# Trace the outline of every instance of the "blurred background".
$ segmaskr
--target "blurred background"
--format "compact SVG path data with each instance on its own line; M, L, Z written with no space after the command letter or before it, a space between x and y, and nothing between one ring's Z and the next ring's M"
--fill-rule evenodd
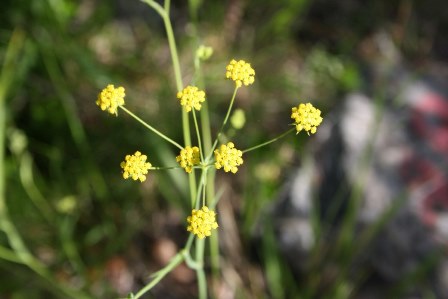
M315 135L298 134L246 155L243 166L236 175L217 173L217 189L223 193L217 209L220 226L221 273L209 277L212 298L448 298L448 262L445 257L448 237L448 90L448 3L443 0L388 0L366 1L349 0L213 1L172 1L171 17L179 49L184 85L192 81L194 74L193 57L198 44L214 47L214 55L202 66L213 128L219 128L233 91L233 83L224 80L224 69L231 58L248 60L257 72L255 85L240 89L235 106L243 110L246 121L242 128L229 126L226 134L241 148L247 148L274 137L289 128L291 107L308 100L323 111L324 123ZM190 212L186 176L182 171L151 172L145 184L122 180L119 165L126 154L141 150L155 166L171 166L178 151L119 111L118 118L103 112L94 104L98 93L109 83L126 87L126 107L179 143L182 139L180 108L176 99L175 83L163 22L151 8L138 0L74 0L5 1L0 12L0 135L5 153L0 168L4 181L4 198L0 204L0 298L119 298L137 290L149 281L149 275L164 266L186 242L185 217ZM197 297L195 273L182 264L144 298L193 298Z

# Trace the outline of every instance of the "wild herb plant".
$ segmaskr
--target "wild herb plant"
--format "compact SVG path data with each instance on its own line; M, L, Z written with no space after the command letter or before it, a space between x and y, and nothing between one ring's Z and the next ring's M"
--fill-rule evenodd
M165 0L163 6L153 0L142 0L155 10L163 20L166 29L175 78L177 94L173 92L172 100L176 102L176 96L181 108L181 115L184 141L180 143L175 141L145 121L125 107L125 88L121 86L115 87L112 83L104 88L98 96L96 103L100 109L118 117L118 110L127 113L150 131L163 139L179 150L179 155L173 158L173 165L163 166L153 166L146 152L140 149L126 156L120 165L123 178L144 182L151 171L162 170L176 170L185 171L188 176L189 181L191 213L186 220L186 232L191 233L183 249L178 252L165 267L153 274L150 282L135 294L129 294L128 298L140 298L177 266L184 262L197 273L199 299L207 298L207 283L204 268L204 255L207 237L210 237L211 257L212 265L215 269L219 267L218 256L217 230L219 226L219 218L215 211L219 196L214 192L215 170L222 170L227 173L236 174L244 162L243 155L274 142L294 131L298 132L305 131L308 135L316 133L317 128L322 122L321 111L309 103L301 103L292 108L290 117L294 120L291 128L274 138L260 144L242 150L231 141L221 143L221 138L230 116L240 88L247 88L255 82L255 71L250 64L244 60L232 59L223 71L223 77L234 82L234 90L229 102L228 108L219 130L212 140L210 118L207 102L213 99L208 99L205 90L192 82L185 87L183 82L176 44L170 18L170 0ZM196 72L200 71L201 63L207 60L212 54L213 50L209 47L202 46L197 49L194 59ZM190 119L193 119L194 128L190 128ZM196 137L194 141L192 135Z

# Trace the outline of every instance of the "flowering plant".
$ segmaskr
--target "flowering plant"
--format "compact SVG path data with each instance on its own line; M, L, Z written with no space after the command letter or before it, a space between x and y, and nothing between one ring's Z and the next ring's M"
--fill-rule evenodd
M184 248L161 270L156 273L148 284L135 294L129 294L128 298L139 298L153 287L168 273L181 263L185 261L189 267L196 271L198 280L199 298L203 299L207 297L207 287L204 269L204 250L206 237L210 237L211 241L212 252L217 253L217 230L219 226L219 216L215 211L218 197L205 188L214 184L213 172L221 169L225 172L236 174L243 163L243 154L267 145L281 138L294 131L298 133L304 130L308 133L314 134L322 121L320 110L314 107L311 103L301 104L292 108L291 117L294 121L292 128L272 139L244 150L239 150L234 143L230 141L225 144L218 145L222 133L228 121L239 89L254 84L255 80L255 71L250 64L244 60L238 60L232 59L225 68L224 77L234 82L234 91L220 129L217 133L213 143L205 140L212 140L210 135L204 138L199 129L200 125L208 128L207 132L211 131L206 103L208 99L204 90L197 86L189 85L184 88L177 54L176 45L170 22L169 13L170 0L166 0L163 7L154 1L150 0L143 1L155 9L164 20L168 36L178 93L173 93L173 98L177 97L182 107L183 145L170 138L140 118L125 107L125 88L120 86L116 88L111 84L107 85L99 94L96 103L102 110L117 116L119 108L128 114L154 133L180 150L179 156L173 158L173 162L177 162L180 166L155 167L147 160L148 156L138 151L131 155L127 155L121 164L123 179L131 178L136 181L145 182L150 171L172 169L182 169L187 173L189 180L191 207L191 213L186 219L186 230L190 235ZM212 51L206 47L200 47L196 52L196 62L205 60L210 57ZM189 117L193 118L197 144L193 146L189 123ZM191 256L193 246L195 250L195 258ZM200 173L200 180L196 180L197 173Z

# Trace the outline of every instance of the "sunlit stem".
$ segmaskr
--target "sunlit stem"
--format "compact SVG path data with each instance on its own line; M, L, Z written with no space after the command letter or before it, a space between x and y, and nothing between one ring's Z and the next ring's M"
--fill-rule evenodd
M177 166L171 166L167 167L151 167L150 170L167 170L176 169L180 169L183 167Z
M195 270L200 269L200 265L194 260L193 259L190 254L189 251L184 250L182 253L184 257L184 259L187 265L190 269L194 269Z
M204 182L203 187L203 192L202 201L204 207L206 204L206 185Z
M202 171L199 184L197 188L196 199L194 206L195 206L195 209L199 209L200 202L200 197L203 190L203 186L207 185L206 184L207 172L207 166L203 166L205 167L202 167ZM205 196L205 194L202 195Z
M136 294L135 294L133 298L137 299L141 297L148 291L151 289L158 283L170 272L180 264L184 259L184 255L180 252L175 256L173 257L169 263L169 264L159 271L158 271L156 275L151 282L144 287Z
M204 152L209 152L212 146L210 120L208 108L208 99L202 103L202 107L200 111L201 122L201 126L203 141ZM195 84L202 89L204 89L204 84L202 74L201 66L201 62L200 58L196 55L194 60L195 74ZM194 32L197 32L196 25L196 21L193 21L193 28Z
M183 85L180 66L177 50L177 48L172 27L170 17L170 0L165 0L164 9L164 13L162 14L158 13L163 17L165 27L172 60L176 83L177 90L180 91L183 89ZM186 146L191 146L190 126L188 120L188 113L182 109L182 125L183 129L184 141Z
M189 265L193 265L197 268L197 263L194 261L192 259L189 252L194 240L194 235L190 233L189 239L188 237L187 243L184 249L182 249L179 253L174 256L166 266L150 276L154 279L144 287L135 295L132 297L135 299L139 298L149 291L169 273L183 261L188 258L190 260L186 263Z
M198 142L200 153L201 161L204 161L203 150L202 146L201 135L199 131L199 128L196 115L195 113L195 109L193 108L192 110L193 118L195 126Z
M189 237L186 244L185 249L187 251L189 251L193 243L194 238L194 234L191 233L189 236Z
M142 0L155 10L163 19L167 35L168 42L172 59L177 91L181 91L183 89L183 85L181 72L175 39L171 23L170 16L170 0L165 0L163 7L155 1L151 0ZM189 124L187 112L182 108L182 122L183 134L185 146L191 146L190 124ZM191 203L193 205L196 196L195 192L196 180L194 172L188 174Z
M199 299L206 299L207 297L207 289L205 273L203 268L204 258L205 239L201 239L197 238L196 240L196 244L195 248L196 252L196 258L197 268L196 270L198 282L199 295Z
M152 0L143 0L156 10L160 15L163 18L167 34L173 65L176 81L176 86L178 91L183 90L183 85L178 56L173 32L169 15L170 5L170 0L165 0L163 8ZM195 269L198 277L199 291L199 299L205 299L206 297L207 287L205 279L205 274L202 266L203 262L204 251L202 246L202 251L200 250L200 246L196 246L196 253L201 267L199 269ZM196 199L196 196L199 196L201 184L204 183L206 171L203 170L200 183L196 192L196 181L194 172L189 174L189 178L190 194L192 206L199 205L199 198ZM161 273L161 277L156 279L138 293L135 298L139 298L142 294L151 288L156 284L170 271L184 259L184 255L179 254L170 262L169 267L165 268ZM190 126L188 120L188 115L186 111L182 109L182 123L185 146L191 146ZM192 242L190 238L188 242Z
M165 135L144 121L133 113L123 106L119 106L119 108L120 108L131 116L143 125L154 133L156 134L170 143L182 150L184 148L176 142Z
M8 261L20 264L22 264L22 262L19 257L15 254L15 252L5 247L1 246L0 247L0 258Z
M183 89L183 85L181 72L177 49L173 31L170 18L170 0L165 0L164 9L164 13L162 17L164 21L168 41L172 60L176 83L177 90L180 91ZM191 146L190 123L189 125L188 114L183 108L182 111L182 124L183 134L185 146ZM195 173L193 172L188 175L189 182L190 196L191 203L192 205L196 196L195 192L196 180Z
M296 129L294 128L292 128L290 129L276 137L270 140L260 144L244 150L241 152L245 153L250 152L250 151L258 149L276 141L282 138L287 135L294 130Z
M210 119L208 107L208 101L206 100L203 104L200 112L203 143L203 152L206 153L212 152L212 141ZM219 261L219 245L218 240L219 232L217 231L210 236L210 252L211 266L214 277L218 277ZM214 193L215 191L214 182L215 174L215 170L209 171L208 172L205 189L206 199L207 205L210 207L216 204ZM196 55L194 61L196 84L203 89L204 85L201 66L201 59ZM197 6L194 10L190 4L190 12L192 16L192 26L194 34L196 37L196 49L199 45L199 42L197 26ZM189 2L191 5L192 1Z
M150 0L140 0L145 3L146 3L151 7L164 19L166 14L164 9L161 5L154 1Z
M216 148L217 144L225 126L226 125L231 112L236 95L238 88L237 86L236 86L231 100L227 112L220 129L214 142L211 150L208 157L207 156L206 162L208 162L213 154L214 149Z

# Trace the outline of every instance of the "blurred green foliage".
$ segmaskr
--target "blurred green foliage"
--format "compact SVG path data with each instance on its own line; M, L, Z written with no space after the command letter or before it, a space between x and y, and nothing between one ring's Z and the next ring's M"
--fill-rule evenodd
M51 275L52 281L21 263L0 259L0 298L65 298L62 288L81 290L93 298L110 298L124 295L128 290L119 288L113 272L129 273L139 285L147 280L148 269L155 270L160 266L154 249L160 239L167 238L179 247L186 239L183 218L189 205L186 201L186 178L181 172L152 173L147 184L138 185L121 179L119 164L126 153L146 149L154 165L172 165L175 154L173 149L121 114L117 118L101 113L94 103L99 90L109 83L124 85L127 91L127 106L175 140L181 140L182 136L173 78L163 28L157 15L139 1L16 0L3 2L0 14L0 61L5 64L8 47L18 47L12 71L3 69L0 89L4 98L6 151L3 167L9 216L27 247ZM316 5L327 5L326 1L294 0L262 1L190 1L189 6L183 1L174 1L172 16L181 52L180 56L186 82L192 80L194 46L199 42L214 47L214 54L204 67L204 78L211 100L212 122L215 128L219 126L231 92L223 80L223 69L230 57L249 59L257 72L257 82L250 91L242 91L238 105L244 112L244 127L235 126L226 133L245 148L266 140L287 128L289 109L299 99L316 99L325 112L337 106L339 95L362 86L360 66L364 63L354 48L371 32L386 24L401 24L401 19L391 20L394 11L401 7L399 1L368 1L365 8L357 11L350 6L344 13L339 26L333 26L332 4L325 10L316 10ZM276 248L273 232L268 232L256 254L250 250L251 235L263 212L275 197L283 180L305 154L306 137L298 136L253 153L245 161L245 167L237 178L219 177L218 189L231 193L231 205L228 209L240 230L233 232L244 246L236 251L249 263L255 254L262 261L252 266L266 283L251 279L252 271L241 269L237 298L313 298L322 259L318 259L309 278L298 284ZM427 38L411 23L401 38L403 52L418 55L422 50L410 41ZM195 294L192 282L171 279L163 287L182 299ZM345 275L331 289L331 298L349 298L350 289L354 287ZM351 240L336 252L341 267L351 262ZM0 232L0 246L13 250L5 232ZM327 250L318 244L313 254L317 256ZM223 251L224 258L232 266L231 253ZM117 261L125 260L117 269L112 267ZM23 40L11 38L18 33ZM156 290L160 296L168 291Z

